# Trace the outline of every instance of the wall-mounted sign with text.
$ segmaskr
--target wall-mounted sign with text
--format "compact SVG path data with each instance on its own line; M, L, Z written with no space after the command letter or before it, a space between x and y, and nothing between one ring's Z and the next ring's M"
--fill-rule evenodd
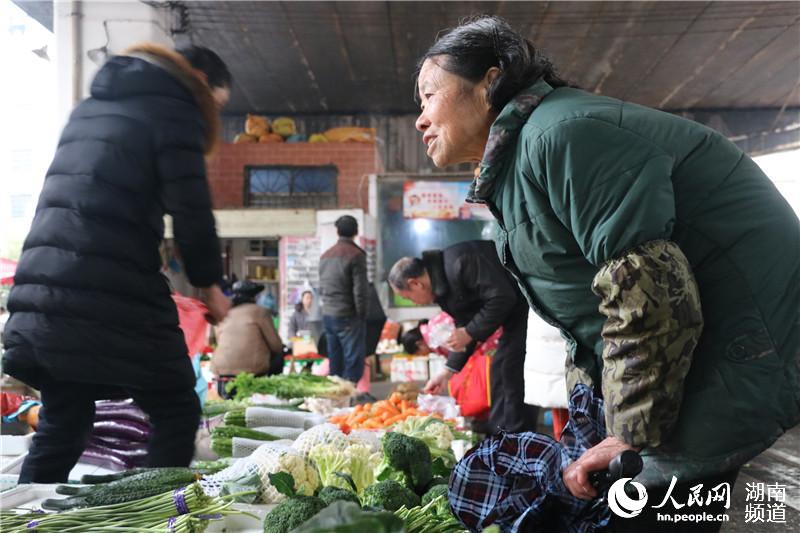
M403 195L403 217L410 219L421 218L445 220L491 220L492 216L489 210L483 205L466 203L465 199L469 190L470 182L436 181L420 181L408 180L404 182Z

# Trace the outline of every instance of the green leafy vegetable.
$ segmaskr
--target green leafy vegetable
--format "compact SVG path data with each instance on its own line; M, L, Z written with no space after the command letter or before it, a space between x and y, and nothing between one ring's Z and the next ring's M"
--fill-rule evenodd
M241 400L247 398L257 393L264 394L272 394L280 398L286 399L303 398L321 396L339 396L350 392L349 388L342 384L323 376L316 376L308 374L292 375L280 375L257 377L250 373L239 373L235 379L226 385L226 391L230 392L235 389L235 400Z
M457 533L465 531L458 521L451 513L447 501L446 496L439 495L424 505L410 508L404 507L397 510L395 514L404 520L406 533Z
M280 493L290 498L296 495L295 481L293 476L286 472L268 473L268 477L271 485Z

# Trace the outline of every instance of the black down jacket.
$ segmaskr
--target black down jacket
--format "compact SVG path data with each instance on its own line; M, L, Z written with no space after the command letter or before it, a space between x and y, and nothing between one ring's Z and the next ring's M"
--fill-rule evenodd
M194 376L168 284L162 274L159 247L164 232L163 215L172 215L174 232L189 279L194 286L207 287L221 280L222 267L205 168L207 98L202 111L195 85L186 79L186 65L169 65L171 51L165 57L117 56L105 63L91 86L91 96L76 107L63 131L41 193L33 224L24 244L8 306L12 313L5 330L4 371L37 388L47 379L143 388L192 387Z
M447 313L452 316L457 327L464 327L467 333L476 341L484 341L506 322L527 314L527 304L516 283L500 262L493 241L465 241L444 249L423 252L422 260L430 278L435 302ZM476 346L474 341L463 354L451 353L448 359L448 367L459 372Z

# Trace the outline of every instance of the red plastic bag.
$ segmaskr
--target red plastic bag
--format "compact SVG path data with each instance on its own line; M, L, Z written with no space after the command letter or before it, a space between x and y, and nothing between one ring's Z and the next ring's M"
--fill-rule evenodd
M490 375L491 357L481 353L475 353L468 360L462 370L451 378L448 386L450 395L455 399L460 408L462 416L468 416L482 419L488 417L491 404Z
M189 357L204 351L208 343L208 323L205 317L208 311L206 306L198 300L173 293L172 297L177 307L179 319L179 325L183 332L188 350Z

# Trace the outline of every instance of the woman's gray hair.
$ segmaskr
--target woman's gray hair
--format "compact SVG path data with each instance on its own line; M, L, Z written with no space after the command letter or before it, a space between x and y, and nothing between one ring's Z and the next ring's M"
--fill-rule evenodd
M500 17L484 15L467 19L455 28L440 36L418 62L415 82L425 60L433 57L437 65L447 71L473 83L480 81L491 67L500 68L500 75L489 85L488 98L494 111L499 112L516 94L525 89L541 78L553 87L571 85L557 75L551 62L527 39L512 29L508 23ZM419 96L415 90L414 98L419 104Z
M423 275L426 270L423 262L420 258L404 257L396 262L391 269L388 276L388 282L395 290L408 290L409 287L408 282L409 279L415 279Z

